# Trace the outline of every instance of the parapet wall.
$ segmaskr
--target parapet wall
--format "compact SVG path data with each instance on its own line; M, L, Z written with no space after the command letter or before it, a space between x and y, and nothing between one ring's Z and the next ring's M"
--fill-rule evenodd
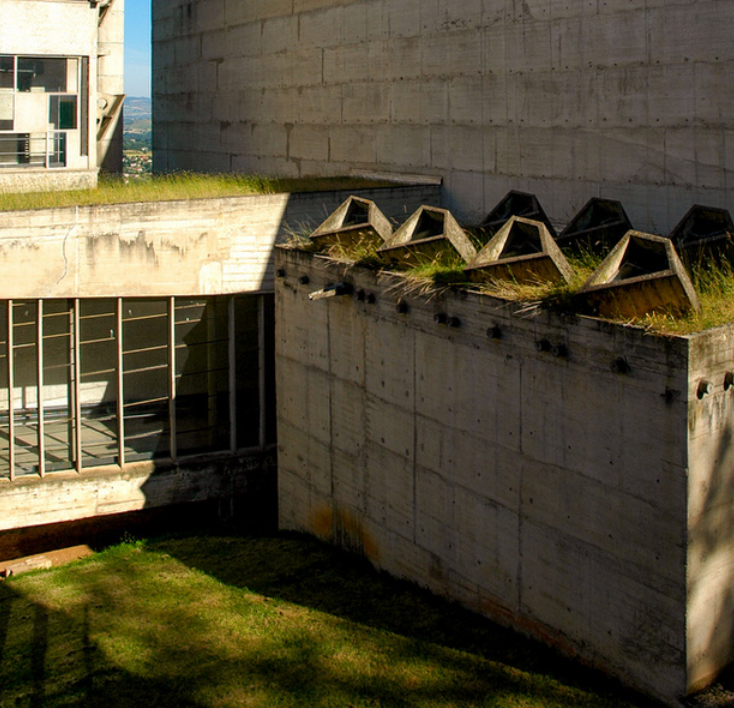
M706 682L731 659L734 524L730 510L734 487L729 440L733 426L731 392L723 386L725 371L734 368L731 327L694 337L664 337L590 318L571 319L470 292L421 293L398 276L348 268L318 256L278 248L275 263L286 275L276 282L276 351L278 411L280 524L283 528L305 530L364 554L378 567L416 582L569 652L668 702ZM310 302L308 293L343 279L353 284L355 294ZM699 383L710 376L710 392L699 398Z
M351 193L334 191L108 205L3 212L0 228L0 298L157 296L273 292L273 250L275 243L286 241L294 234L312 230ZM354 192L376 200L387 216L400 220L423 203L441 204L440 186L422 185L359 190Z

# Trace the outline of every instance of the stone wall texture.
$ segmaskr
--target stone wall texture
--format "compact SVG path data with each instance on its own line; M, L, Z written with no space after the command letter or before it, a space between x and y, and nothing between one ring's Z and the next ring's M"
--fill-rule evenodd
M398 276L351 269L317 256L278 249L275 263L286 275L276 280L276 351L278 415L280 525L305 531L364 554L378 567L418 583L580 657L669 704L703 684L731 660L734 634L734 475L733 471L734 389L726 373L734 371L734 330L731 326L688 337L665 337L591 318L571 319L471 292L420 293ZM354 295L310 301L307 294L341 279L353 283ZM454 327L436 323L436 314L459 318ZM625 360L628 373L614 373L612 363ZM376 297L376 303L355 297L361 290ZM492 327L499 327L500 338L487 336ZM408 312L396 310L402 298Z
M593 0L581 4L555 0L230 0L157 0L153 7L154 162L158 170L186 169L272 173L291 175L344 174L353 169L432 174L444 177L446 205L467 223L481 219L510 188L536 193L553 220L565 223L593 196L622 200L635 228L666 235L694 202L732 209L734 45L727 20L734 9L733 0L650 0L640 4L625 0Z

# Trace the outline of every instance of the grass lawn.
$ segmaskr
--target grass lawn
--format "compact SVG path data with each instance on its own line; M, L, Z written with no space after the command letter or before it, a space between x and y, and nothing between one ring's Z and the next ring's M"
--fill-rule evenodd
M266 708L285 706L332 706L344 708L387 706L457 707L462 706L522 707L603 706L620 708L647 705L638 697L544 648L410 585L374 572L365 562L314 541L298 536L248 537L198 535L120 545L68 566L14 577L0 584L0 707L14 706L197 707L254 706Z
M291 193L314 191L353 190L393 185L388 182L355 177L272 178L242 174L205 174L181 172L164 175L154 175L125 182L118 176L100 175L99 184L96 189L18 193L0 191L0 211L10 210L51 208L82 205L109 204L212 198L258 194Z

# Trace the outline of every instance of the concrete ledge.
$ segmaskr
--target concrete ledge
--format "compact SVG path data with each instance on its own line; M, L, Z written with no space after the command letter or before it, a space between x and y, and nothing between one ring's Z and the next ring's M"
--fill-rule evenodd
M4 212L0 240L0 297L103 297L191 295L273 292L273 249L276 243L283 243L296 234L307 234L352 194L350 190L241 196L207 199L88 206ZM434 185L402 186L355 190L353 194L374 200L387 218L399 223L422 203L440 204L440 187Z
M229 500L245 494L252 495L254 504L272 505L274 500L265 499L269 489L274 493L275 473L275 450L247 454L212 456L180 464L152 462L133 463L122 468L115 466L94 468L79 474L66 472L49 474L43 478L30 477L0 482L0 531L59 523L175 505L211 500Z
M91 189L96 188L98 181L98 169L80 170L56 169L29 169L18 170L0 169L0 193L73 190Z

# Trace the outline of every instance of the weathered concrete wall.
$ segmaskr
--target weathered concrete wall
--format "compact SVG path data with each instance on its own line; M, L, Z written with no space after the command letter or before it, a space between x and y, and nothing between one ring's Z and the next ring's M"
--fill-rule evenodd
M734 390L731 384L734 376L734 328L728 326L706 332L692 339L689 369L689 418L688 453L689 457L688 546L688 606L687 627L690 645L688 661L690 669L701 682L710 679L726 661L734 660L734 515Z
M0 45L3 54L10 54L72 56L77 55L88 56L96 49L98 12L87 3L76 0L44 0L40 1L16 0L3 0L2 19L0 26Z
M105 10L99 25L98 48L99 55L97 68L98 90L103 97L124 96L124 0L114 0ZM97 161L98 166L108 172L122 173L123 145L123 113L121 109L112 119L100 136L98 132Z
M93 189L97 186L97 170L30 170L25 169L9 171L0 170L0 192L22 192Z
M213 499L230 500L245 494L261 497L260 503L264 506L273 504L268 498L274 485L275 459L273 450L256 454L212 457L202 462L191 462L177 466L151 462L132 463L122 467L101 467L78 474L72 472L56 473L43 479L36 477L21 478L12 482L0 479L0 531L59 523L157 508L169 505L192 503Z
M734 50L726 17L733 11L732 0L630 3L626 0L572 4L551 0L489 3L478 0L292 0L265 3L252 0L158 0L153 7L154 146L156 170L189 169L289 174L337 174L360 168L443 175L448 206L466 221L482 218L510 188L537 193L552 219L566 223L592 195L621 200L636 228L666 234L694 202L733 209L731 144Z
M179 201L3 212L0 227L0 298L157 296L249 292L273 292L273 245L294 234L313 229L351 193L347 192L316 192ZM387 216L402 220L422 203L440 204L440 187L424 185L360 190L354 192L375 200Z
M417 582L586 659L639 688L669 702L700 685L731 660L734 631L734 524L731 513L734 481L731 446L734 390L723 392L724 370L734 371L734 328L688 338L653 336L641 330L586 318L570 320L473 293L411 294L398 276L346 269L320 257L278 249L275 263L287 273L276 285L280 526L305 530L366 554L379 567ZM349 296L309 302L308 293L345 278L376 298L375 305ZM699 401L696 392L700 377L714 380L716 392ZM460 328L435 323L438 312L460 318ZM611 363L622 357L630 367L628 374L613 373ZM535 344L543 339L566 348L540 352ZM395 310L400 297L410 306L406 315ZM501 339L489 338L487 328L500 327ZM309 285L298 285L300 275L309 275Z

